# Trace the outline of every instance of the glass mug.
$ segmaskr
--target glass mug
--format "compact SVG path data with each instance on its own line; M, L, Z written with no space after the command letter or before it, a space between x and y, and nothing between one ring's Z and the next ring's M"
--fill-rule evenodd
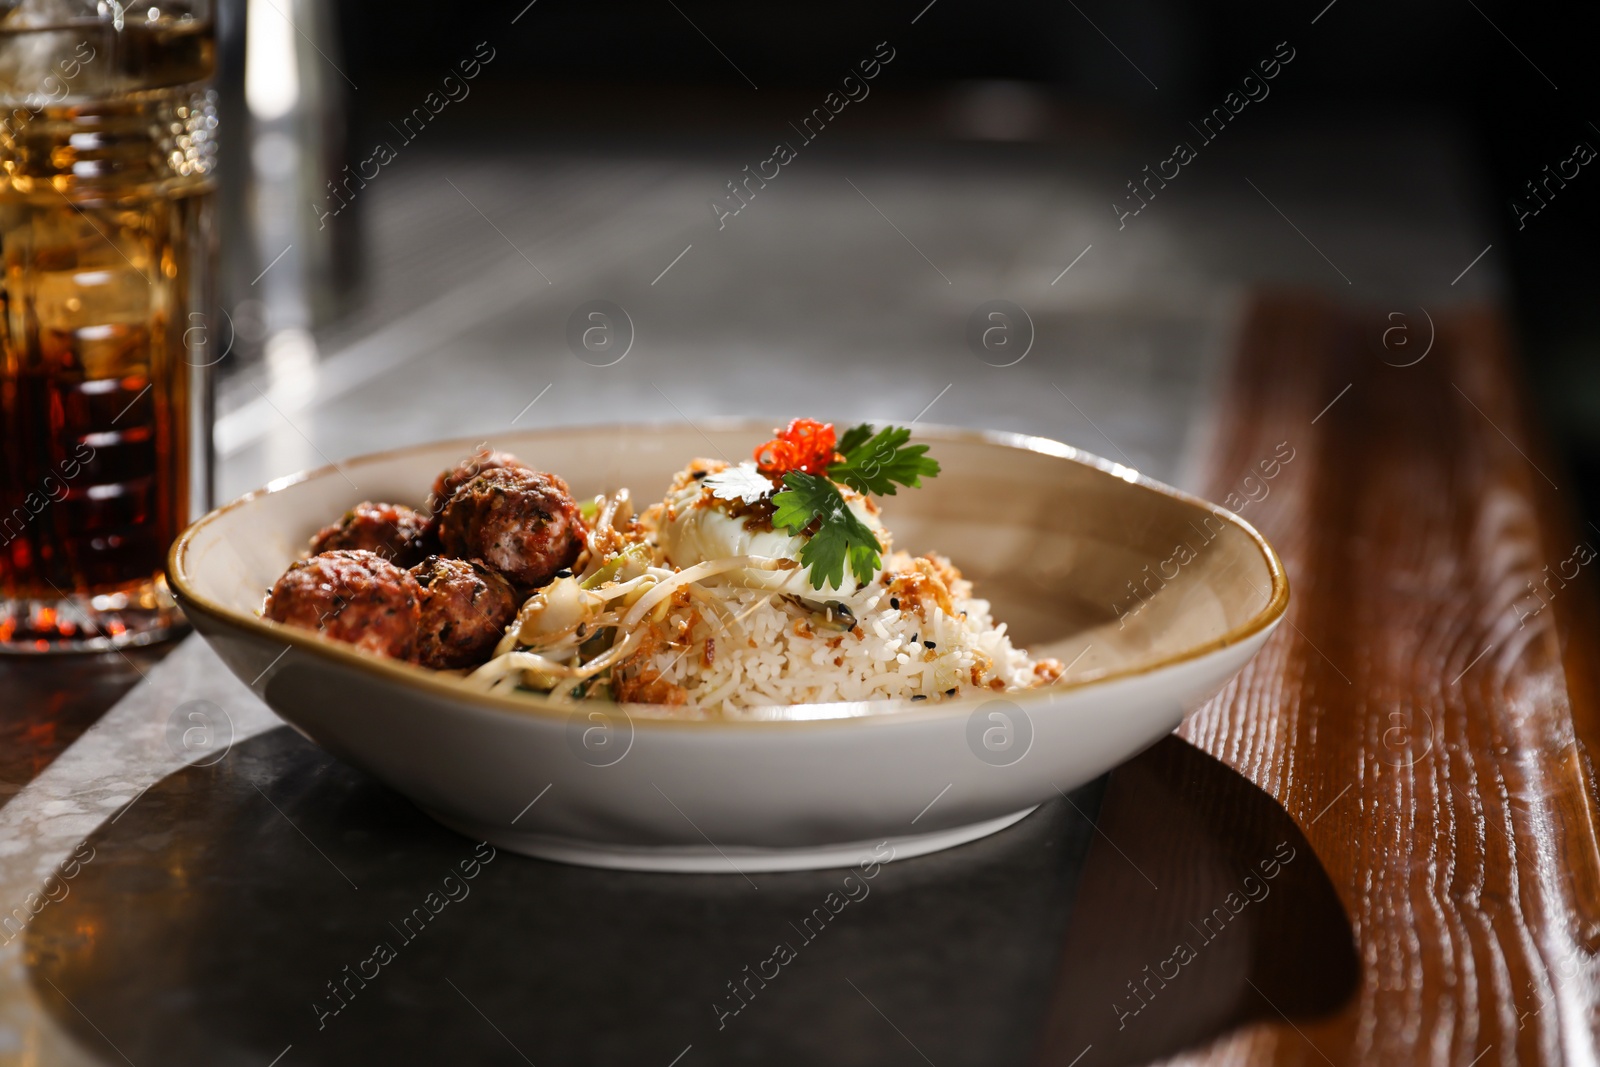
M178 533L209 504L211 402L204 315L214 275L216 126L214 30L210 0L125 9L112 0L22 0L0 8L0 406L0 651L38 652L104 649L160 640L183 622L161 578L165 552Z

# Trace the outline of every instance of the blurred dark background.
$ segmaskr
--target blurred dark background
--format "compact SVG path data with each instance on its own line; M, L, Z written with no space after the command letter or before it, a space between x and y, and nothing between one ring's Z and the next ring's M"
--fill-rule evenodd
M878 103L846 116L833 138L877 143L1055 141L1091 136L1167 146L1175 129L1206 111L1281 40L1296 47L1293 72L1272 82L1274 127L1293 128L1297 123L1382 124L1401 114L1421 128L1447 129L1469 151L1495 259L1510 282L1512 311L1540 408L1594 516L1600 496L1600 364L1596 360L1600 177L1585 168L1520 229L1511 203L1583 141L1600 148L1591 10L1485 0L1234 2L1164 0L971 3L967 0L751 5L720 0L629 0L601 5L554 0L498 5L397 5L369 0L342 0L322 32L343 76L328 78L324 132L351 165L370 155L370 145L481 41L497 54L471 87L477 101L428 134L435 142L617 144L686 152L731 141L760 146L787 120L805 112L878 40L891 39L897 59L871 87ZM360 201L335 226L336 291L314 317L323 322L360 300L366 239Z

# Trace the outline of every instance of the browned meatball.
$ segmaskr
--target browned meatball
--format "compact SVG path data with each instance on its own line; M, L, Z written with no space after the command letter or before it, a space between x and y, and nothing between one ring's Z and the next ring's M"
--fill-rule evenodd
M438 669L456 669L486 662L517 610L517 602L510 584L480 562L433 556L410 571L422 588L420 627L413 657L421 665Z
M266 619L312 631L372 653L399 659L408 658L415 644L420 618L421 587L410 573L368 550L335 550L293 563L274 585L263 608Z
M485 446L450 469L440 473L434 482L429 502L430 508L436 515L453 494L464 484L480 473L490 470L506 468L526 469L526 465L509 453L493 450Z
M439 535L446 555L479 559L520 589L529 589L543 584L559 571L571 567L585 545L584 532L576 505L565 482L556 475L519 468L501 468L480 473L459 487L439 514Z
M344 515L340 521L321 530L311 539L310 550L313 555L336 550L368 550L402 565L409 566L426 556L424 535L429 518L407 506L363 501Z

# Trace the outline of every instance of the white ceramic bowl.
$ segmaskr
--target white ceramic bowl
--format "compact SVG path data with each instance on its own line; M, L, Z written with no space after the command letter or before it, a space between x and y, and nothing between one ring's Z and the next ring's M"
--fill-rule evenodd
M451 676L365 654L258 616L264 593L317 530L363 498L420 504L437 473L469 453L475 441L443 442L360 458L275 482L200 519L174 543L167 566L171 587L198 631L280 716L322 747L385 781L449 827L513 851L571 863L646 870L749 872L853 865L886 840L900 858L960 844L1008 826L1047 799L1085 783L1167 734L1253 657L1283 615L1289 592L1280 562L1261 535L1232 514L1055 441L1018 435L924 428L917 433L945 468L938 478L882 502L897 548L945 553L963 570L1019 643L1072 664L1063 681L1045 689L936 703L881 702L780 707L763 721L691 722L667 719L642 706L567 705L476 693ZM695 454L742 458L771 433L765 424L727 421L687 425L613 425L503 434L492 445L565 477L580 498L626 485L645 503Z

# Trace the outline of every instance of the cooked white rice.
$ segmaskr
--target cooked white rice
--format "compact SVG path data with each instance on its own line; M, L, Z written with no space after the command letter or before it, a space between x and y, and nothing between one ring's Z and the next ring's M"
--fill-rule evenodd
M829 631L770 591L704 582L701 587L717 603L720 619L698 598L673 606L653 628L661 638L629 667L683 692L679 713L757 719L763 706L891 699L951 699L974 692L1031 687L1040 680L1028 654L1012 646L1004 624L994 624L987 601L970 597L970 585L960 578L950 584L952 615L926 597L920 611L902 600L896 609L889 584L911 564L903 552L887 560L886 578L853 602L858 624L847 631Z

